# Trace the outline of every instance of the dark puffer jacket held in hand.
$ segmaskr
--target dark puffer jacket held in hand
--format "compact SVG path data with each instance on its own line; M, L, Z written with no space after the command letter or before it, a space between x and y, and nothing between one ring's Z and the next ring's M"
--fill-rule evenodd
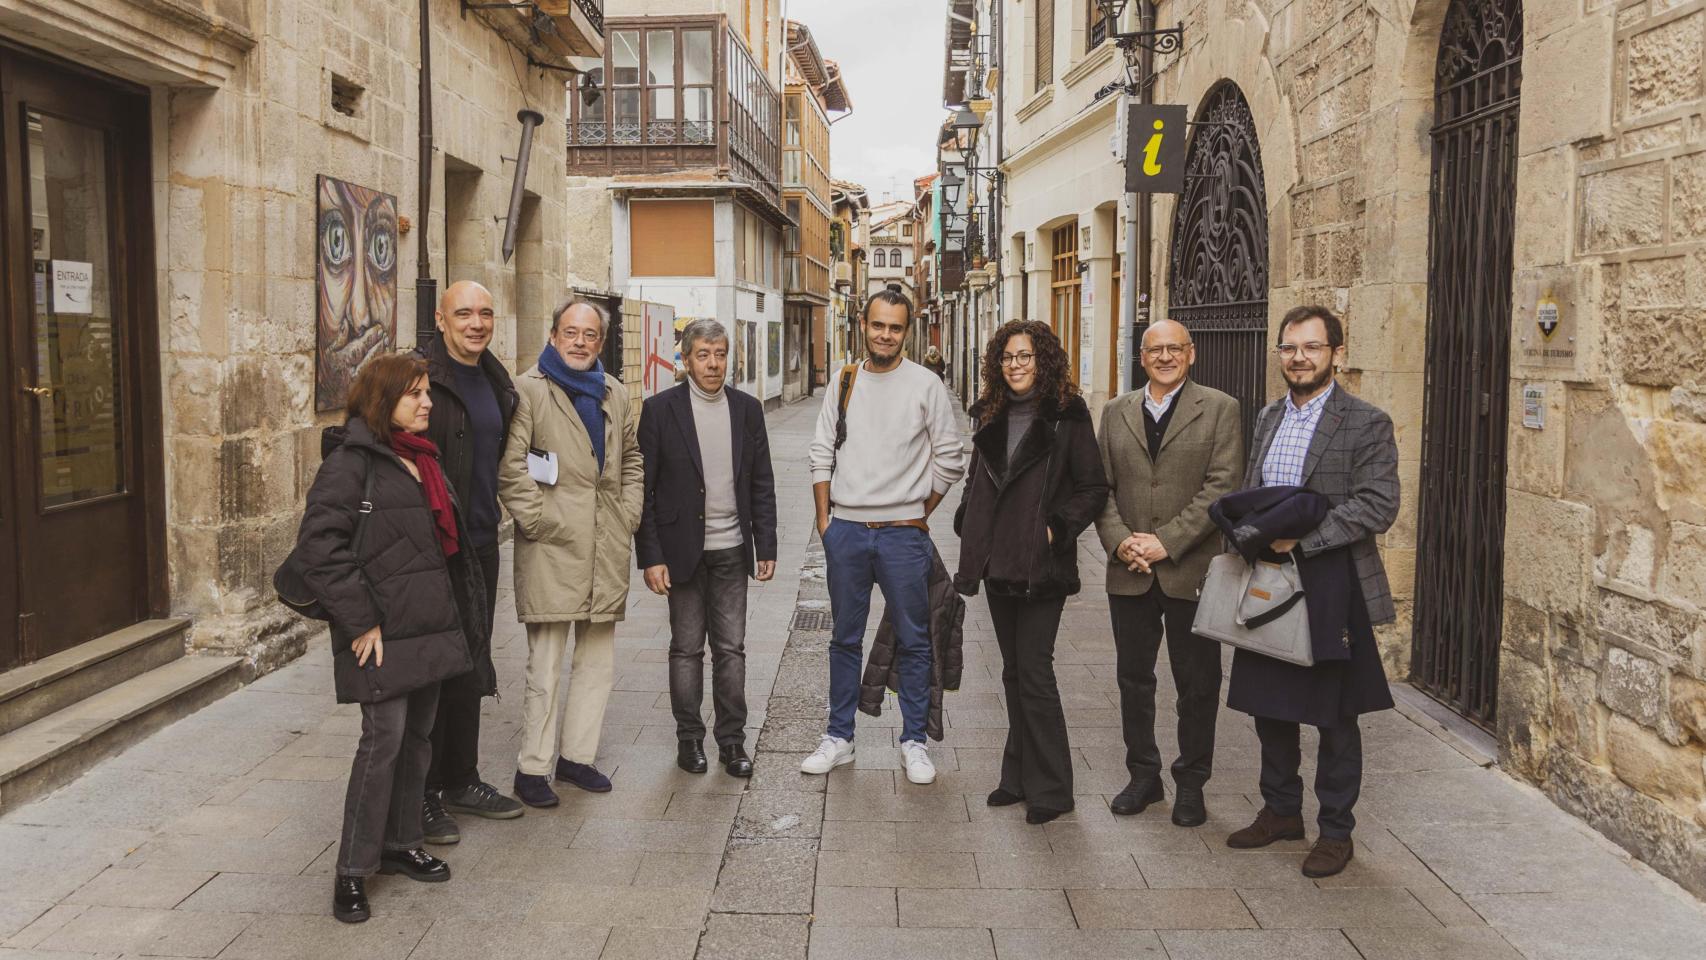
M955 591L951 577L936 550L932 546L932 568L928 579L929 633L931 648L931 670L926 732L928 738L940 741L946 736L943 712L945 692L959 690L963 671L963 626L966 604ZM858 710L872 716L880 716L886 691L900 691L897 635L886 612L874 639L860 685Z
M962 594L973 595L984 581L992 593L1041 600L1073 595L1081 589L1077 563L1077 538L1101 514L1109 489L1089 412L1081 397L1071 396L1063 408L1051 398L1040 399L1037 413L1008 462L1006 413L980 428L973 437L974 450L963 501L955 516L955 529L962 539L960 562L954 585Z
M381 444L361 418L352 418L344 427L327 427L322 440L325 457L308 495L296 547L304 562L306 586L330 614L336 694L339 702L380 702L464 673L489 657L471 657L468 637L483 637L484 591L479 568L466 548L447 561L436 538L433 516L419 483L390 448ZM385 664L358 666L350 643L375 625L381 626ZM351 551L369 469L372 473L372 510L365 523L359 557Z

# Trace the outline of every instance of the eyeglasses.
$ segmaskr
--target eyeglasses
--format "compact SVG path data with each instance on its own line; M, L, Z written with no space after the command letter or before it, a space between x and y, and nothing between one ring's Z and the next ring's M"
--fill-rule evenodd
M1171 358L1183 357L1190 348L1191 344L1175 344L1162 344L1150 347L1144 347L1141 352L1146 357L1152 359L1158 359L1164 356Z
M1029 367L1035 360L1035 352L1023 352L1016 354L1002 354L999 359L1000 365L1004 367Z
M602 338L602 332L597 330L577 330L570 328L564 328L556 336L570 343L578 343L597 344Z
M1307 357L1312 359L1320 357L1334 349L1330 344L1312 341L1301 345L1288 343L1282 343L1277 346L1275 351L1282 359L1289 360L1296 356L1300 350Z

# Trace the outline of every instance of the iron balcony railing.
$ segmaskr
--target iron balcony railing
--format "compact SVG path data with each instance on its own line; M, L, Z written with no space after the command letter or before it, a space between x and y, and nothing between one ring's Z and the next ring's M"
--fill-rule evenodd
M603 0L574 0L575 4L580 10L594 29L602 37L605 32L605 28L603 8Z
M715 121L690 121L660 120L607 122L601 120L569 123L569 146L634 145L650 144L699 146L715 143Z

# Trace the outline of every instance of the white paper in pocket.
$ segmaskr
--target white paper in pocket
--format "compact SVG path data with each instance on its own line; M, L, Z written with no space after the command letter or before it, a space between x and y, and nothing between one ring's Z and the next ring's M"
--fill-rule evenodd
M529 450L526 459L529 476L538 483L543 485L552 486L556 484L558 476L558 458L555 452L541 452Z

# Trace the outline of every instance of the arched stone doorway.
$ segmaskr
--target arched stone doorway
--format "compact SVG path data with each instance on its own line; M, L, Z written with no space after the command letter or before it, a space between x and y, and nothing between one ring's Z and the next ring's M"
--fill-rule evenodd
M1415 682L1471 720L1491 727L1497 703L1497 672L1502 623L1502 588L1512 264L1522 47L1522 0L1452 0L1442 29L1435 78L1430 215L1428 312L1423 437L1412 670Z
M1225 80L1211 89L1199 110L1187 153L1187 181L1175 209L1170 250L1168 317L1187 325L1198 348L1198 360L1191 373L1194 380L1228 393L1241 401L1244 437L1252 436L1256 416L1265 401L1269 273L1267 205L1256 125L1250 107L1237 85Z

